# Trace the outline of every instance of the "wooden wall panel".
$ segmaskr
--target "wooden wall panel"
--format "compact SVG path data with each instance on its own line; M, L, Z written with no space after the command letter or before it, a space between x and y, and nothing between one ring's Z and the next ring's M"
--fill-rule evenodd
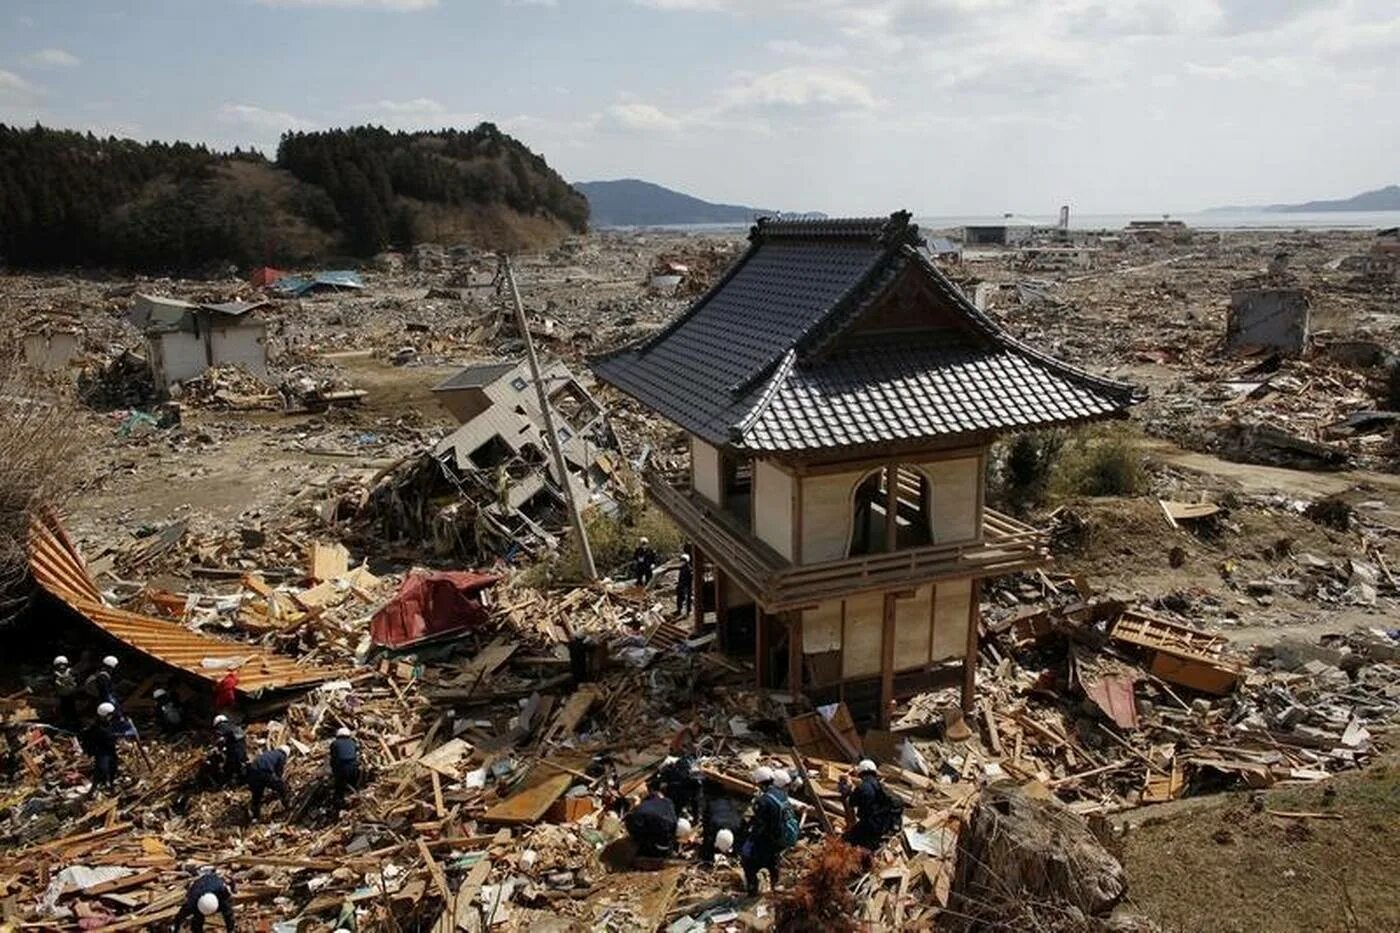
M965 657L972 587L969 579L939 582L936 587L934 614L933 660L937 661Z

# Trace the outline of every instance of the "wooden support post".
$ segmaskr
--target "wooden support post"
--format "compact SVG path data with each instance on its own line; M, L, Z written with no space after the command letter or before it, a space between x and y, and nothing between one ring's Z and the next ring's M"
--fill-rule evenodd
M727 581L723 572L717 564L714 571L717 637L717 641L721 650L726 652L730 650L728 626L728 604Z
M976 670L978 659L978 649L980 613L980 579L972 579L970 587L970 600L968 626L964 664L964 676L961 700L961 706L965 716L970 716L974 713L975 699Z
M759 605L755 605L755 660L756 686L761 689L771 686L770 642L768 629L770 618Z
M692 545L692 598L693 630L698 633L703 624L705 612L704 605L704 582L706 571L705 554L699 547Z
M893 594L884 594L881 652L881 683L879 721L880 729L888 729L891 720L894 702L894 654L896 598Z
M800 611L792 611L787 613L788 627L788 691L796 696L802 695L803 691L802 662L803 658L802 645L802 616Z

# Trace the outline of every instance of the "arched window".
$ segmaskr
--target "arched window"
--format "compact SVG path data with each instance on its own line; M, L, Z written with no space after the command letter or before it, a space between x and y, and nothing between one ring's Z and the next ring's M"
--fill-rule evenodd
M858 556L925 546L932 543L932 487L927 475L920 470L904 466L874 469L856 485L852 501L853 517L848 556Z

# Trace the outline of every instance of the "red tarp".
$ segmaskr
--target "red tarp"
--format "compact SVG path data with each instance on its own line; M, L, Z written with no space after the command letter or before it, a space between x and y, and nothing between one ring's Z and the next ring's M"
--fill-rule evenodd
M449 632L472 628L486 621L488 614L479 597L481 590L494 584L501 578L497 575L473 572L439 572L413 571L405 579L395 597L375 614L371 622L371 635L375 645L396 647Z
M249 280L252 285L256 287L262 287L277 281L288 274L275 268L265 266L257 269L252 273Z

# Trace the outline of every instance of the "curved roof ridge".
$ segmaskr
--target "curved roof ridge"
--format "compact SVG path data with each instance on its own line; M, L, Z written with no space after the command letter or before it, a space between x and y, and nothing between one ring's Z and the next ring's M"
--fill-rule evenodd
M900 210L884 217L846 217L811 219L785 219L781 217L760 217L749 232L750 242L781 238L832 238L873 239L892 246L904 242L916 242L918 238L918 226L910 223L911 215L909 211Z

